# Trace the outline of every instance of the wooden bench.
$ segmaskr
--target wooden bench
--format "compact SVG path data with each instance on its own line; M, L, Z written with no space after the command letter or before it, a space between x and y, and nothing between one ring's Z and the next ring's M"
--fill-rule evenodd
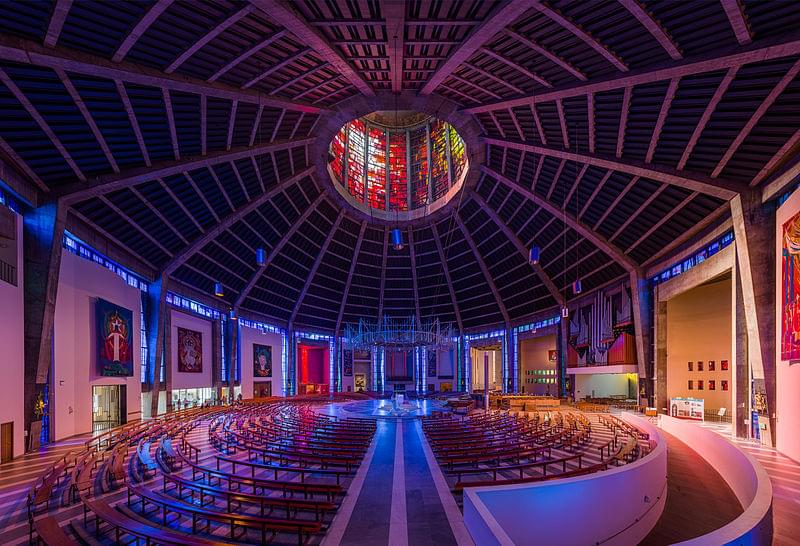
M125 482L126 478L125 460L128 452L128 444L123 444L115 448L109 463L109 486L114 482Z
M338 508L332 501L319 501L311 499L297 499L282 497L259 495L240 492L203 484L174 475L165 475L163 477L163 491L177 490L178 497L182 498L185 490L189 490L194 501L194 492L198 492L201 507L205 504L205 496L224 499L228 512L232 512L234 506L241 506L242 502L259 505L261 517L268 515L266 509L269 508L269 514L276 507L286 509L288 519L299 511L313 512L317 521L322 520L322 513L334 511ZM171 483L173 488L168 488Z
M100 522L106 522L114 531L113 540L120 545L122 536L129 535L143 539L147 545L155 543L170 546L204 546L221 545L221 542L205 539L187 534L154 527L135 520L126 516L103 501L83 498L84 512L84 525L88 524L88 516L90 512L94 514L95 528L95 536L101 536Z
M621 463L627 462L635 456L638 445L638 441L636 437L628 436L627 441L613 457L613 459L618 466Z
M227 482L229 490L241 491L243 487L250 488L255 495L260 491L269 490L280 491L284 496L288 493L302 493L306 499L309 495L320 494L326 495L329 501L339 494L343 493L343 489L340 485L330 484L315 484L290 481L269 480L258 478L249 478L205 467L191 461L180 450L179 454L192 469L192 480L196 480L200 474L205 480L210 486L215 479L218 483Z
M151 490L143 486L129 486L128 506L134 496L139 497L144 513L148 503L158 506L162 513L162 520L166 526L169 513L174 513L189 516L192 521L192 533L197 534L199 522L206 521L206 529L208 530L212 521L229 527L229 539L249 542L247 535L247 529L255 529L259 531L261 536L261 544L265 545L274 538L278 532L284 531L296 532L298 536L298 544L302 546L308 542L312 534L320 532L322 527L320 521L310 521L295 519L282 519L228 512L224 512L208 509L184 502ZM236 534L237 529L242 530L241 534ZM271 533L270 539L266 537Z
M136 453L137 451L137 458L139 465L143 472L145 481L149 478L148 473L149 471L154 475L157 469L157 465L151 456L150 449L151 442L147 440L141 440L137 446Z
M255 478L256 471L272 472L276 481L279 473L299 474L301 483L306 483L306 477L310 475L331 476L335 478L337 485L341 484L341 480L342 476L354 475L355 471L289 466L264 464L248 460L242 460L218 456L216 458L216 469L221 471L221 463L226 463L231 465L233 474L236 474L236 466L243 466L250 469L250 477Z
M477 487L501 485L513 485L540 482L555 479L560 479L590 474L599 471L608 469L608 465L604 462L593 465L557 474L536 476L518 479L485 480L481 481L467 482L465 483L459 482L453 487L454 492L458 493L463 492L463 488L468 487Z
M34 529L37 535L35 544L44 544L48 546L72 546L80 544L69 537L63 528L62 529L55 517L50 516L37 519L34 523Z

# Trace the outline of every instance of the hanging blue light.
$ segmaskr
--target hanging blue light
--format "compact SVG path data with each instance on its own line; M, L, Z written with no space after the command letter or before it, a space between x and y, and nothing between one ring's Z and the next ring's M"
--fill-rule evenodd
M394 228L390 234L390 238L392 246L395 250L402 250L404 247L402 232L399 228Z
M540 255L540 248L537 246L533 246L530 250L529 259L530 263L535 265L539 263Z
M220 297L224 296L224 293L223 288L221 282L217 281L215 281L214 286L214 295Z
M574 295L580 294L582 291L582 287L580 279L576 279L572 284L572 290Z
M264 266L266 263L266 253L264 249L262 248L257 248L256 251L256 262L258 266Z

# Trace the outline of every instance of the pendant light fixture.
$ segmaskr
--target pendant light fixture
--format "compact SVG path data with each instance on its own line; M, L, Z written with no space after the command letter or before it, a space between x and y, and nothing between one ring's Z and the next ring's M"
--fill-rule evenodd
M223 287L221 282L215 280L214 285L214 295L218 297L223 297L224 295Z
M267 264L266 263L266 253L264 249L262 248L257 248L256 251L256 262L258 266L262 267Z
M531 247L529 254L529 260L531 264L535 265L539 263L540 257L540 249L539 247L535 245Z
M398 228L393 228L390 233L390 238L391 244L394 249L398 251L403 250L404 246L402 231Z

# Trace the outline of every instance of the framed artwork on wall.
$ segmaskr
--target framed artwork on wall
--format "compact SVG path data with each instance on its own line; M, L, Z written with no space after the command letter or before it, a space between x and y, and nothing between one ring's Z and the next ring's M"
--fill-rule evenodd
M729 361L727 360L721 360L721 370L724 371L728 371L729 367Z
M698 388L698 390L704 390L704 381L702 380L698 380L697 384Z
M272 347L258 344L253 344L253 373L254 377L265 378L272 377Z
M178 371L184 373L202 373L203 369L202 354L202 333L196 331L177 327L178 351Z
M693 380L688 380L688 390L693 390Z
M711 360L709 361L708 362L708 371L715 371L715 361Z
M102 299L98 298L95 305L95 313L97 333L97 370L99 375L114 377L128 377L133 376L133 342L132 338L133 326L133 315L132 311Z
M708 390L715 390L716 386L716 381L714 380L709 380L708 383Z
M558 356L557 350L548 350L548 358L549 362L556 362L557 360L557 354Z
M800 213L797 213L782 225L781 288L780 292L781 302L781 359L790 361L800 359Z
M688 371L693 371L693 363L694 362L690 361L688 363Z
M697 371L704 371L704 365L703 361L698 361L697 364Z
M724 391L728 391L728 381L726 380L722 380L721 383L721 390Z

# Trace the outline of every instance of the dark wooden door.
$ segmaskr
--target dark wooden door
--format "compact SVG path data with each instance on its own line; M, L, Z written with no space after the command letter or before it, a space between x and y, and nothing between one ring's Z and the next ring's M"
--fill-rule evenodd
M4 463L10 461L13 457L13 422L3 423L0 427L0 463Z

